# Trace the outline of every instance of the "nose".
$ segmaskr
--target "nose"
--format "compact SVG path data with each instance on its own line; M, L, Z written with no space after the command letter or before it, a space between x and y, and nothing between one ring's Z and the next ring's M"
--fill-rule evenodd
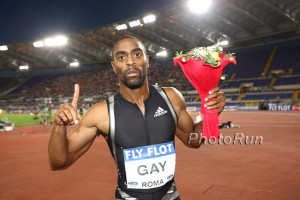
M135 65L135 60L133 56L131 55L129 55L127 59L127 63L125 63L129 66L131 66Z

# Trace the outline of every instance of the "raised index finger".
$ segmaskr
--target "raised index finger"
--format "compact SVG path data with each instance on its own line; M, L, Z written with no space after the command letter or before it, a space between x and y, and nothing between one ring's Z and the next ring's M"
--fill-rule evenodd
M71 103L74 108L77 109L77 107L79 96L80 88L79 84L75 84L74 87L74 93L72 103Z

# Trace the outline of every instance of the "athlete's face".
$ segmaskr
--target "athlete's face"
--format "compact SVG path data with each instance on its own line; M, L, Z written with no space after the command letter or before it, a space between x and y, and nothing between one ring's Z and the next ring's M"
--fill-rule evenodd
M133 38L126 38L119 41L115 46L113 53L113 61L111 61L111 64L115 73L117 74L120 81L126 86L131 89L136 89L141 87L144 83L146 78L147 70L149 63L149 58L146 54L145 48L142 43Z

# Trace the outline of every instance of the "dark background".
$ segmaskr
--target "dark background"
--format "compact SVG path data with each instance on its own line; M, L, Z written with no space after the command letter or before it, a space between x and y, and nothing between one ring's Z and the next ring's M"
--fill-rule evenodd
M180 2L180 0L146 0L142 1L136 0L90 0L86 1L82 0L53 0L49 1L37 0L0 0L0 44L30 40L36 40L43 39L46 37L58 34L65 34L90 29L115 22L149 12L172 3ZM181 0L184 4L185 1Z

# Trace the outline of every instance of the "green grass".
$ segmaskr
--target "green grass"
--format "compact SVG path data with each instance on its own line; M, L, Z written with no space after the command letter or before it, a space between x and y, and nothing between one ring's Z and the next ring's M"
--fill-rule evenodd
M5 119L9 119L7 120L14 122L15 126L22 126L35 125L40 124L41 121L42 123L42 119L41 115L36 116L39 118L35 119L34 120L34 115L26 114L2 114L4 115L0 115L0 119L1 121L5 121ZM52 116L52 121L53 119L53 114Z

